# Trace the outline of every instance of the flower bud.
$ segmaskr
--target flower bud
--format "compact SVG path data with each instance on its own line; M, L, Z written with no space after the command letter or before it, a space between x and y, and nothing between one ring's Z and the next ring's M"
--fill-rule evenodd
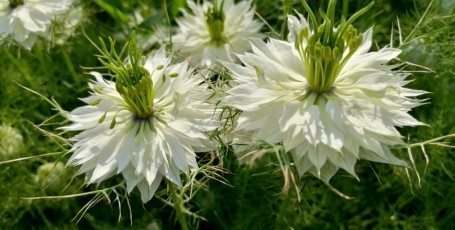
M0 157L4 157L10 155L20 152L23 148L24 147L23 138L19 131L15 128L9 126L1 125L0 126Z

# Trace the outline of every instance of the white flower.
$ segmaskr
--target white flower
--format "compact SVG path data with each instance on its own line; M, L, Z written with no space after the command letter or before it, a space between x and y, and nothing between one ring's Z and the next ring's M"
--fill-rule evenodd
M190 169L198 168L195 152L210 150L214 147L206 133L216 128L218 124L212 120L215 111L214 104L205 102L210 95L202 76L196 75L186 62L171 65L171 58L166 57L165 49L161 48L156 54L147 58L144 63L143 67L130 56L130 64L121 67L128 72L125 76L117 75L116 82L106 80L97 72L90 73L96 78L93 82L89 84L92 96L82 99L87 105L77 108L70 113L69 119L74 123L62 129L69 131L82 131L71 139L75 142L72 149L73 154L67 164L76 166L81 165L77 175L86 173L86 183L99 183L116 174L122 174L126 182L128 192L132 191L135 186L140 190L143 203L151 199L161 182L163 177L181 187L180 172L188 174Z
M3 39L9 36L27 49L31 49L38 37L43 37L47 38L49 35L51 25L56 16L67 11L74 0L0 0L0 39Z
M233 0L229 0L215 1L216 4L206 1L201 5L197 4L190 0L187 0L188 6L191 9L192 13L183 10L183 18L176 19L179 27L177 33L172 38L174 49L189 57L191 61L208 67L213 67L216 63L216 59L233 61L236 59L234 53L242 53L250 49L249 40L254 37L263 37L259 32L262 26L262 24L254 20L254 13L251 7L251 1L241 1L235 4Z
M66 14L60 14L56 19L59 23L53 27L55 32L53 37L53 41L57 44L61 45L65 43L70 37L75 35L76 30L82 23L87 17L81 5L76 7L73 7L66 12Z
M285 149L292 154L294 163L300 175L309 172L327 183L340 167L357 178L354 169L356 162L360 159L396 165L407 165L404 161L398 159L391 153L389 146L402 144L402 137L395 127L423 125L407 113L422 102L414 97L426 92L403 87L410 81L404 80L409 74L394 70L398 65L386 65L400 54L401 50L393 48L383 48L375 52L368 52L372 44L372 29L360 34L350 25L342 24L336 29L320 29L318 34L310 30L304 18L300 15L300 20L293 16L289 16L288 25L290 30L289 42L271 39L267 43L256 39L252 43L252 53L238 55L244 65L225 62L224 65L229 69L236 84L228 93L223 103L243 111L238 120L237 131L253 132L253 142L264 141L277 144L282 143ZM326 44L322 39L326 34L326 30L331 37ZM333 42L338 38L338 43Z

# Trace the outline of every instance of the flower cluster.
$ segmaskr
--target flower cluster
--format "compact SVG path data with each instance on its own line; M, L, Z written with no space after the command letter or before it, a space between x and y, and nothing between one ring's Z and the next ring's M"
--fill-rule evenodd
M374 39L375 34L383 34L386 22L374 28L367 25L374 18L366 15L373 6L373 2L355 12L351 0L336 6L337 0L312 1L313 6L325 5L316 12L306 1L218 0L152 1L159 4L152 4L148 1L0 0L0 41L4 67L0 73L0 96L6 100L0 100L0 165L25 160L33 161L16 168L4 168L3 179L16 185L3 194L17 199L16 189L27 183L21 196L33 193L27 200L48 199L88 196L90 200L74 218L80 219L101 199L122 209L83 220L88 224L117 214L125 216L125 203L131 211L130 218L138 219L133 199L147 207L154 218L140 218L140 224L152 228L172 228L178 221L181 229L195 229L204 214L230 212L237 202L222 207L217 204L233 197L231 193L242 191L242 199L279 209L262 208L261 215L276 216L272 221L280 228L284 222L298 229L309 225L295 214L295 202L321 200L321 193L312 198L301 186L315 180L322 190L330 190L347 199L343 192L359 196L359 189L346 189L351 181L361 180L374 187L375 178L408 177L410 187L429 180L419 175L428 159L426 146L452 147L447 140L455 134L414 142L429 135L420 131L408 133L415 126L422 126L433 112L413 110L426 102L424 90L411 89L423 83L421 78L411 84L411 73L427 70L425 60L408 60L419 48L432 49L424 53L443 63L443 67L437 67L435 76L443 76L450 60L445 55L453 57L454 52L443 52L442 42L448 43L451 37L421 36L434 23L434 10L428 7L417 28L404 37L409 28L408 21L390 34L400 36L387 41ZM6 221L16 224L38 211L51 212L66 210L74 206L66 203L60 208L40 202L28 211ZM243 216L234 214L233 219L223 220L213 225L209 222L203 226L229 226ZM64 118L51 117L47 120L46 101ZM267 228L267 223L244 222L252 228ZM20 87L41 97L34 98L15 90ZM4 210L18 210L12 198ZM48 228L56 224L38 212ZM282 186L280 197L274 200L269 196ZM426 162L414 161L415 153L422 153ZM450 129L441 114L441 130ZM443 92L437 97L446 97L451 85ZM25 122L45 120L36 125ZM435 170L429 165L426 176ZM450 83L447 78L436 85ZM253 173L263 176L255 178L249 177ZM370 163L375 171L368 171ZM53 94L63 105L48 94ZM37 186L45 191L34 191ZM257 197L258 191L266 192ZM79 100L73 95L82 95Z
M119 57L111 39L109 50L104 42L98 48L101 53L99 60L114 79L110 80L97 71L89 73L95 78L89 84L90 96L81 100L86 104L69 113L68 118L72 123L61 129L78 132L72 139L71 157L67 165L80 166L76 175L85 174L87 184L100 183L120 173L123 177L129 192L138 187L144 204L152 198L163 180L173 185L182 186L181 175L198 168L196 152L216 150L217 143L213 143L208 133L219 128L218 104L240 110L233 132L240 133L254 144L265 142L283 146L284 150L292 155L294 165L300 175L310 173L327 183L341 168L356 178L355 166L359 159L406 167L406 162L395 157L389 147L403 144L402 137L396 127L423 125L407 113L423 102L416 98L426 92L406 88L408 73L397 70L402 64L391 64L400 55L401 49L387 47L371 52L373 29L360 33L352 24L370 8L371 4L346 19L336 24L335 9L336 0L330 0L326 13L322 12L323 23L319 23L309 6L302 2L310 18L309 22L300 14L287 16L288 40L273 38L263 41L262 24L255 19L251 1L217 0L198 3L187 0L189 11L182 9L183 17L175 20L179 28L171 37L171 49L174 53L168 54L164 44L151 55L143 56L133 37L127 48L126 60ZM29 50L39 37L48 37L52 20L71 6L73 0L0 0L0 34L3 38L11 37ZM228 89L221 89L224 98L213 97L215 84L202 68L210 69L225 67L232 80ZM189 59L177 63L173 55L177 53ZM73 27L77 22L68 21L67 27ZM74 14L81 18L85 15L75 10ZM243 142L237 136L236 143Z
M372 28L361 34L351 24L368 10L370 5L339 24L335 24L335 0L330 1L323 23L319 25L308 5L304 4L310 17L310 23L301 15L288 17L289 36L286 41L270 38L265 43L261 38L261 24L254 20L250 0L237 3L232 0L198 3L187 1L191 14L183 9L183 17L177 20L179 27L172 39L173 50L188 56L191 62L210 68L219 60L232 76L233 86L221 100L223 104L241 110L234 132L241 132L254 143L264 142L282 145L293 157L294 164L301 176L308 172L327 183L340 168L357 178L354 167L359 159L404 166L406 162L396 158L388 147L404 143L396 127L423 125L407 113L422 102L415 97L426 92L405 88L408 74L396 70L398 65L389 65L402 51L395 48L385 48L369 53L372 43ZM136 187L140 190L143 202L150 200L164 178L175 185L182 186L180 175L198 167L194 152L213 150L215 146L206 133L217 128L216 104L206 101L212 94L204 81L208 78L189 66L189 62L174 63L163 46L151 56L143 57L134 40L129 44L127 61L122 60L102 43L100 60L114 75L115 81L106 80L99 72L90 72L96 78L90 84L91 96L82 99L87 105L77 108L69 114L70 125L63 127L64 131L81 131L73 137L72 155L67 164L80 167L76 175L85 174L87 183L99 183L117 174L123 174L129 193ZM33 5L20 1L9 4L10 14L15 15ZM50 3L46 6L54 12L61 12L69 5L69 1L56 7ZM51 19L38 17L37 21L46 31ZM34 30L30 30L15 39L22 41L28 39ZM23 23L28 30L30 23Z

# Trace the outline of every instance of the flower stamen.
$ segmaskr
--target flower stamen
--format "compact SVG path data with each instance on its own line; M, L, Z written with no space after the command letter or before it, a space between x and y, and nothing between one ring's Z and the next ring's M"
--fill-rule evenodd
M220 3L222 4L218 5L217 0L215 0L213 6L209 8L205 14L206 18L206 21L211 38L210 42L216 46L221 46L226 43L227 39L226 38L223 34L224 30L224 24L225 16L223 10L224 0Z
M327 92L331 89L334 82L346 63L360 46L363 40L363 35L358 33L356 29L350 24L356 19L367 11L372 6L373 2L355 14L346 21L341 22L337 29L335 29L335 10L336 0L330 0L326 14L321 13L324 20L323 24L318 25L316 18L307 3L303 0L302 2L310 17L314 32L310 35L308 27L303 28L300 32L298 39L295 45L304 64L307 75L306 75L310 91L318 93L323 93ZM343 55L347 50L347 55ZM307 44L304 48L303 44Z
M122 97L126 105L126 109L135 115L139 119L147 119L153 117L154 113L154 102L155 94L153 82L151 78L151 74L143 66L145 62L145 58L141 55L134 38L133 38L128 46L128 57L129 63L125 65L116 53L114 47L114 43L110 38L110 52L104 43L101 39L101 48L100 50L103 55L99 59L101 63L116 74L116 82L115 86L117 91ZM163 68L163 66L157 66L158 70ZM112 125L116 125L114 121Z

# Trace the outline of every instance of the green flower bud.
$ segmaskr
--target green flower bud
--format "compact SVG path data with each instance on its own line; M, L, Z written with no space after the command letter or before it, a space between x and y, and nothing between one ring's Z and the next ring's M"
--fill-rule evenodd
M35 177L35 182L39 184L48 194L57 194L61 192L65 187L67 178L70 175L62 162L48 162L38 167Z
M24 147L23 138L19 131L19 130L16 129L12 127L3 125L0 125L0 157L6 157L10 155L13 155L21 151Z

